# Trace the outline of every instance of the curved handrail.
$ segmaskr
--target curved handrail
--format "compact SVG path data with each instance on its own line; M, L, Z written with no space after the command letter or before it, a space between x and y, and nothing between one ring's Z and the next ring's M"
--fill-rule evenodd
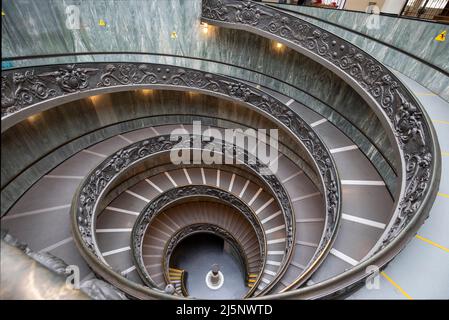
M200 185L190 185L170 189L161 194L146 205L137 218L134 224L131 235L131 248L135 264L143 280L149 285L157 288L156 284L146 270L142 255L143 241L147 230L149 226L159 213L168 207L174 205L191 197L210 198L220 201L232 207L243 215L247 221L249 221L258 239L260 255L261 257L259 269L259 275L256 282L259 283L261 278L261 271L265 268L266 256L266 237L260 220L257 215L248 205L238 198L225 190L215 187ZM164 251L167 255L163 258L164 271L168 271L167 261L174 247L166 247ZM256 290L256 285L250 290L249 290L245 297L249 296Z
M245 257L243 249L238 241L226 230L216 225L212 224L204 223L194 224L187 226L180 230L170 239L168 245L164 248L164 252L168 252L167 247L171 247L173 249L182 241L192 235L200 233L206 233L214 235L222 238L226 242L230 244L240 257L244 259L246 264L247 257ZM181 283L183 295L188 296L187 290L185 287L184 283ZM243 298L249 297L254 290L254 288L250 288ZM171 257L171 252L164 254L168 262ZM167 271L172 268L167 267ZM168 283L170 279L166 279ZM261 275L260 273L259 279Z
M404 239L411 236L427 213L436 196L441 168L438 142L432 125L425 111L418 101L392 72L364 51L343 39L311 23L272 7L246 0L202 0L202 20L210 24L248 31L279 41L330 69L354 88L377 114L385 127L401 161L400 186L395 205L393 217L379 241L367 256L365 261L385 261L378 265L382 266L399 252ZM280 297L298 297L303 292L315 292L322 295L327 289L330 294L342 289L337 284L344 276L340 275L326 282L329 286L317 285L285 294L276 295ZM360 266L350 269L347 277L354 277L359 281L368 275L354 276L356 272L361 272ZM385 252L390 252L389 259L384 259L388 256Z
M179 148L190 148L190 139L182 139L175 141L170 141L170 135L154 137L150 139L137 142L121 149L103 161L100 165L93 169L80 186L75 195L72 205L72 213L76 222L72 227L77 244L91 258L87 260L96 264L101 263L107 265L98 249L95 238L95 217L98 205L111 184L123 173L138 163L153 155ZM273 286L277 279L281 277L285 268L288 264L291 253L294 232L291 223L294 219L290 217L292 213L288 196L280 183L274 175L258 175L277 199L286 220L286 250L282 265L272 282ZM225 145L223 155L235 151L238 159L244 159L247 153L229 144ZM256 163L251 163L244 165L254 173L261 172L264 166L256 159ZM165 193L162 197L158 197L156 202L151 202L148 207L152 207L165 199ZM148 217L141 214L142 219L146 221ZM211 187L207 194L215 192ZM134 230L132 240L138 234ZM102 272L109 272L110 270L103 268ZM209 145L214 142L205 142L201 143ZM125 292L127 287L120 287ZM135 225L139 225L139 220Z
M245 267L245 271L248 270L248 259L242 246L232 234L225 229L211 223L196 223L184 227L177 232L169 239L164 248L164 257L166 257L164 261L164 268L168 274L170 268L168 264L169 264L172 255L178 244L179 244L186 238L194 234L199 233L209 233L215 235L217 235L230 244L236 250L238 254L243 260ZM249 297L254 290L250 290L246 293L245 297ZM259 272L258 278L261 278L261 272ZM260 281L257 279L256 283ZM167 281L170 279L166 279Z
M266 77L280 83L288 86L297 90L329 108L332 108L330 105L312 93L308 92L296 85L287 82L281 78L272 76L257 70L252 69L245 66L236 65L228 62L220 61L198 57L163 53L141 52L137 51L91 51L87 52L73 52L67 53L45 54L39 55L21 56L2 58L2 61L16 61L25 60L46 59L66 57L93 56L122 55L128 55L147 56L151 57L155 56L175 58L182 58L190 60L210 63L214 63L226 66L233 67L259 75ZM339 117L350 123L359 133L360 129L355 124L339 111L334 108L333 112L337 113ZM395 175L396 175L394 166L388 158L380 150L375 147L379 153ZM2 126L1 131L3 132L14 124L6 124L6 126ZM369 143L375 146L374 142L370 137L365 136ZM23 66L7 69L12 70L23 68L26 66ZM3 119L3 114L7 115L6 111L1 113ZM77 62L66 62L66 64L75 63ZM312 108L308 105L304 105L308 108ZM332 122L332 118L328 120Z
M335 238L335 234L339 224L341 207L341 189L334 161L325 145L306 122L280 101L255 87L232 78L197 70L166 65L146 63L84 63L69 65L53 65L2 71L2 88L7 88L2 103L2 111L6 110L7 116L2 118L2 122L8 117L13 117L17 115L21 117L48 109L52 107L88 96L104 93L149 88L154 89L195 91L227 99L239 103L267 116L279 125L304 147L321 179L324 190L326 209L326 226L313 259L314 263L306 268L315 269L323 260ZM86 229L79 232L83 233L90 231ZM294 227L293 219L289 223Z
M108 157L88 174L81 184L79 189L75 195L72 205L72 211L78 222L71 226L75 234L80 233L80 242L86 246L88 251L103 265L108 266L97 245L95 228L99 205L113 183L124 173L143 161L154 155L160 155L165 152L184 149L191 150L196 150L193 146L194 135L184 135L174 142L169 135L163 135L133 143L117 151ZM226 142L215 139L211 141L201 141L201 149L214 145L213 149L215 153L230 157L235 156L247 170L258 176L272 194L276 198L284 217L286 237L285 252L281 266L273 280L261 292L273 286L285 271L292 254L295 234L294 214L289 197L281 183L274 174L266 174L267 166L256 159L247 163L242 159L248 159L248 151Z
M363 135L364 139L366 139L370 148L375 148L377 152L394 176L397 176L394 164L386 156L382 150L378 148L372 138L363 133L357 125L345 115L314 94L305 90L294 84L286 81L280 78L248 67L227 62L204 58L191 56L162 53L131 51L91 51L87 52L77 52L21 56L2 58L2 61L13 61L45 59L50 60L54 58L66 57L71 58L75 60L59 63L60 65L77 63L76 58L82 56L84 61L88 57L92 59L90 62L95 62L94 56L107 56L126 55L148 57L164 57L182 59L219 65L238 69L239 70L252 73L274 81L300 92L328 109L332 109L332 113L339 115L337 119L341 119L349 124L357 134ZM310 105L299 99L297 101L307 108L318 113L327 118L332 123L336 125L334 117L330 117L316 110ZM2 133L21 120L20 119L12 122L3 121L3 115L1 130ZM23 65L7 69L9 70L19 70L25 67L35 67L39 64ZM223 74L225 75L254 84L255 81L247 79L241 79L238 77L227 74ZM269 85L269 83L265 83L264 86L272 91L276 91L280 90ZM23 172L23 170L7 181L6 185ZM39 63L42 65L48 65L50 61L43 63ZM279 93L286 95L285 91L279 91ZM362 152L368 156L365 150L361 148ZM183 69L183 65L177 65ZM345 132L346 136L349 133ZM36 163L36 160L31 163ZM6 112L3 113L7 116Z
M333 21L324 19L314 15L300 11L296 11L292 8L276 7L276 5L266 3L267 5L272 6L286 12L289 12L295 15L303 16L308 18L314 20L336 27L365 38L371 41L377 42L381 45L393 50L397 51L427 66L444 75L449 77L449 72L441 67L410 52L399 47L397 47L385 41L370 35L369 33L364 33L358 30L349 28L349 27L339 24ZM325 9L318 7L310 7L316 9ZM366 14L365 12L361 12L355 11L357 13ZM394 18L396 19L400 17L400 16Z

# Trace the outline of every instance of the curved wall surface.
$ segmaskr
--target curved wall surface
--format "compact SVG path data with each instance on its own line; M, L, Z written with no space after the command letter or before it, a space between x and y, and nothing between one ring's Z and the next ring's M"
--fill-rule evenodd
M342 298L366 283L368 266L384 270L411 240L428 217L438 191L441 174L441 151L432 121L416 95L384 65L359 48L333 34L283 12L251 1L229 0L149 0L143 5L141 0L66 0L47 0L43 2L21 0L7 3L3 10L2 44L5 56L2 66L2 138L1 218L8 229L35 250L46 254L58 249L57 258L89 270L133 298L141 299L194 297L186 293L171 295L172 273L165 250L176 230L194 223L198 212L179 215L188 220L183 224L167 220L151 232L156 246L143 242L144 225L164 208L187 196L194 200L204 193L216 200L234 202L221 192L238 195L249 222L248 228L231 228L225 232L244 234L253 225L257 234L245 240L247 248L259 266L256 271L246 271L245 285L254 286L246 297L307 299ZM276 173L257 175L262 163L258 161L244 168L218 165L175 164L168 154L180 143L169 138L174 129L187 129L196 120L202 121L203 128L280 128ZM164 278L163 282L142 281L147 268L158 268L150 277ZM158 237L167 226L173 233ZM158 252L143 251L145 244ZM226 143L226 150L241 151ZM181 270L174 266L182 284ZM214 140L221 141L215 130ZM135 270L134 278L127 278Z
M448 29L447 25L441 23L404 19L382 15L371 15L364 13L299 6L283 5L276 5L276 7L298 13L300 18L317 25L339 36L361 48L388 66L408 76L442 97L449 102L449 60L446 55L449 50L449 42L436 42L435 37L443 31Z
M2 214L30 187L41 177L81 149L104 140L112 136L151 126L182 123L188 125L197 120L201 120L202 130L207 130L206 126L227 127L278 128L273 123L252 111L237 104L211 96L186 92L153 90L149 92L141 91L129 91L103 95L74 101L35 115L7 130L2 134L1 141L3 150L2 155L1 181L2 191ZM281 131L279 137L282 142L279 146L283 153L288 154L310 175L315 175L303 160L309 157L300 150L293 150L291 146L295 143ZM311 178L318 184L317 177Z
M336 122L340 126L347 127L345 133L352 138L371 159L379 159L379 155L371 143L382 153L391 165L384 163L378 168L387 179L394 174L390 167L397 168L397 164L393 158L391 145L383 131L377 117L363 100L353 89L334 74L311 60L285 47L278 49L272 41L241 31L210 27L207 34L203 33L198 21L201 13L201 0L172 0L162 1L152 0L142 7L140 1L118 1L113 5L107 5L102 1L85 1L80 4L80 29L71 30L66 27L66 8L73 3L54 1L49 1L38 5L33 1L7 2L4 9L6 15L2 21L2 44L4 56L16 56L80 52L107 52L128 51L147 52L159 55L174 55L202 59L208 59L245 68L259 74L247 76L248 72L234 69L231 75L244 78L284 92L289 91L296 91L290 96ZM217 64L211 68L210 61L153 56L150 60L171 59L176 64L197 68L207 68L208 71L229 74L229 66ZM77 57L76 61L102 61L112 57L94 55ZM32 59L28 61L13 61L13 67L45 63L45 59L41 61ZM283 83L277 84L272 80L264 82L259 73L278 79L284 79ZM371 141L360 139L360 135L355 133L354 126L371 139ZM116 61L128 61L129 55L119 55ZM337 111L353 124L352 126L331 109ZM98 26L99 19L106 21L106 26ZM7 21L14 21L14 31L8 26L12 25ZM60 59L53 59L51 63L60 62ZM299 90L288 88L289 85ZM146 56L142 61L148 61ZM11 9L9 15L8 5Z

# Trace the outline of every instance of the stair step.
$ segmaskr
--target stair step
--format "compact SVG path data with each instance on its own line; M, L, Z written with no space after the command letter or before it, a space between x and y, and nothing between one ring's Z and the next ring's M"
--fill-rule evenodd
M252 288L257 280L258 274L256 273L250 273L248 274L247 287Z

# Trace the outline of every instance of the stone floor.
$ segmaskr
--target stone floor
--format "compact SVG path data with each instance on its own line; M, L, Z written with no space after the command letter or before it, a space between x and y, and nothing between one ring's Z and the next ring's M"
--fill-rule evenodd
M170 265L187 271L187 278L186 285L189 295L196 298L211 299L237 299L242 298L249 289L245 283L245 275L242 268L241 262L236 259L232 254L223 248L223 240L216 236L208 234L197 234L189 237L179 244L174 253L171 260ZM219 289L215 290L209 288L206 283L205 279L213 264L218 264L224 277L224 283Z

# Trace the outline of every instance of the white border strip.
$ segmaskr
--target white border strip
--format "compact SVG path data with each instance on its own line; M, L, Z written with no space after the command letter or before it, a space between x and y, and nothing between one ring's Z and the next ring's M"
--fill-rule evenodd
M75 179L80 180L84 178L84 176L78 176L62 175L45 175L44 178L61 179Z
M358 149L358 146L354 145L351 145L349 146L338 148L331 149L329 150L331 154L333 154L347 151L354 150Z
M358 262L358 261L337 250L334 248L333 247L330 251L330 253L344 261L354 266L359 263Z
M239 196L241 199L244 194L248 186L250 181L248 180L246 180L246 182L239 195Z
M119 134L118 137L119 137L123 140L131 144L132 142L133 144L133 141L123 136L124 135Z
M154 183L150 180L149 179L145 179L145 181L149 184L160 193L163 193L163 191Z
M386 226L386 224L363 218L347 214L343 213L342 214L342 219L358 223L370 226L384 230Z
M136 270L136 266L132 265L134 266L131 266L131 267L127 269L122 271L121 274L122 276L123 274L123 276L128 274L135 270Z
M71 237L69 237L54 244L40 250L38 251L41 252L48 252L53 250L63 245L72 241L74 239Z
M283 184L289 181L294 178L303 173L303 171L301 170L297 172L288 177L281 181L282 184L283 182Z
M114 233L127 232L131 232L132 230L132 228L112 228L110 229L97 229L96 232L99 233Z
M261 212L274 201L274 198L272 198L269 200L258 209L257 210L255 213L258 214Z
M170 172L164 172L165 175L170 181L173 185L174 187L178 187L177 183L175 181L169 173Z
M326 120L328 119L324 118L322 119L317 121L310 124L311 127L315 127L328 121Z
M314 193L303 196L295 198L294 198L290 201L295 202L300 201L306 199L320 195L322 194L319 192L315 192L317 193Z
M39 209L25 212L14 214L8 215L4 217L2 217L1 221L8 220L28 216L36 214L44 213L54 211L56 211L62 209L69 208L72 206L69 204L65 205L58 206Z
M129 247L125 247L109 251L102 253L101 253L103 257L104 257L126 251L130 250L132 249L128 246Z
M371 186L385 186L385 182L383 181L365 180L341 180L341 184L344 185L354 185Z
M103 154L92 151L91 150L83 149L82 152L83 152L97 156L102 158L106 158L107 156Z
M278 226L265 231L266 234L269 234L279 230L283 230L281 229L285 228L285 224Z
M188 172L186 168L183 168L183 171L186 177L186 180L187 178L189 184L192 184L192 181Z
M106 209L112 211L122 213L138 216L140 213L135 211L131 211L110 206L107 206Z
M129 190L126 190L125 192L137 198L146 202L150 202L150 200L140 195Z
M248 203L248 206L251 206L255 201L258 197L262 191L264 189L260 188L258 190Z
M262 224L264 224L269 221L271 220L282 213L280 210L271 215L261 221Z

